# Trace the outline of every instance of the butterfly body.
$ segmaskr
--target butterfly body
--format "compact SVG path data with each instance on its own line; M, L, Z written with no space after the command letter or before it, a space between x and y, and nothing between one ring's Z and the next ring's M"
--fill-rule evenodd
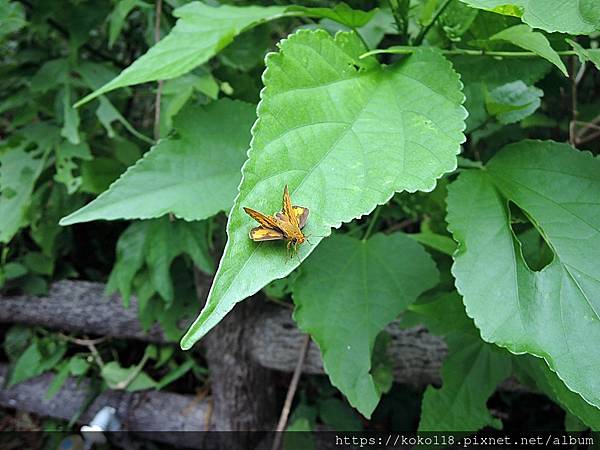
M287 184L284 189L282 211L272 215L266 215L254 210L250 208L244 207L244 211L259 223L261 226L251 229L249 235L250 239L258 242L263 241L268 241L283 240L287 241L287 249L293 248L293 254L297 252L297 247L305 241L306 237L302 231L307 219L309 210L302 206L292 206Z

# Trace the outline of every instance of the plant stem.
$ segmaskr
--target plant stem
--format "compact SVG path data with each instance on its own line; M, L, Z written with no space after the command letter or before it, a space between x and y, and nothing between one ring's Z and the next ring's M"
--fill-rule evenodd
M393 17L400 36L401 42L407 42L408 16L408 11L410 4L410 0L388 0Z
M449 5L452 0L446 0L438 9L434 14L431 20L426 26L422 27L419 33L413 41L413 45L420 45L431 28L440 16Z
M487 56L492 57L538 57L539 55L535 53L526 51L491 51L479 50L457 49L438 49L445 55ZM387 49L378 49L370 51L360 56L362 58L378 54L411 54L417 51L421 47L409 46L400 46L396 47L391 47ZM560 56L572 56L576 55L575 51L557 51L556 53Z
M163 85L163 80L159 80L158 83L155 100L155 106L154 129L154 137L157 141L160 137L160 126L161 104L162 89ZM155 17L155 21L154 36L156 44L161 38L160 33L160 21L162 13L162 0L157 0L156 2Z
M138 365L131 372L126 379L118 383L116 387L118 389L126 389L133 380L139 375L148 359L149 359L149 353L145 352L142 359Z
M372 217L369 220L368 228L367 229L364 235L362 241L366 241L370 235L373 229L375 224L377 221L381 211L381 205L379 205L375 210Z

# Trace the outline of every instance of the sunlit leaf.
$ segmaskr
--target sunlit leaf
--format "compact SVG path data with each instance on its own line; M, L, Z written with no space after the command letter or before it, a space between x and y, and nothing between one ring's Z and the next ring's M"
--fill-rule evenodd
M269 56L263 78L265 83L248 160L242 169L243 179L228 222L228 241L205 308L182 340L182 348L189 348L228 313L235 304L251 295L273 280L286 276L314 249L321 239L343 223L368 213L400 191L433 190L438 177L456 167L456 155L463 140L465 111L461 105L463 98L458 77L447 60L434 50L423 49L389 67L381 66L374 57L360 58L365 49L358 37L351 33L338 33L334 39L327 32L302 30L280 43L280 52ZM276 242L256 244L247 235L254 221L242 211L243 205L272 214L280 209L283 188L287 183L294 203L310 208L310 214L305 230L312 241L300 247L297 258L287 259L284 246Z

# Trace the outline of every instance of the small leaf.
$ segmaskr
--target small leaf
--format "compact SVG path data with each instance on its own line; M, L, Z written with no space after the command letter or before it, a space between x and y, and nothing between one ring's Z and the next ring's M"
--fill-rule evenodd
M45 397L48 400L52 399L60 390L67 380L69 375L69 363L63 363L59 371L55 374L51 383L50 384Z
M456 249L456 243L450 237L443 235L437 234L431 231L424 231L420 233L411 234L407 234L407 236L424 245L440 252L447 255L452 256Z
M157 218L169 213L189 221L205 219L221 211L229 209L234 199L236 187L239 183L239 173L250 138L250 128L255 117L254 106L246 103L224 99L212 103L206 107L193 107L181 112L174 125L180 137L162 140L131 167L105 192L93 201L60 221L61 226L101 219L140 219Z
M546 60L539 58L512 58L494 59L487 57L460 56L452 59L455 68L461 75L461 79L464 84L464 92L466 96L465 107L469 112L467 120L467 129L472 130L482 126L487 121L489 116L486 107L486 97L489 92L501 86L517 81L521 81L527 85L532 85L544 77L551 67Z
M568 73L566 68L560 57L551 46L547 38L541 32L535 32L527 25L516 25L501 31L490 37L490 40L498 40L505 41L522 48L530 51L538 55L547 60L559 68L564 75L568 77Z
M597 69L600 70L600 49L588 49L584 48L576 42L570 39L565 39L577 54L582 64L587 61L592 62Z
M78 102L77 107L105 93L118 88L151 81L175 78L188 72L205 62L233 41L234 37L247 29L263 22L285 16L286 7L272 6L268 7L256 6L239 7L227 5L212 7L198 1L194 1L174 10L173 15L179 19L168 35L161 40L116 77Z
M600 408L600 360L597 342L600 342L600 266L596 263L600 250L600 160L563 144L538 141L524 141L506 147L489 162L485 171L464 171L449 188L447 221L459 247L452 270L458 290L463 296L468 316L473 318L484 340L506 348L516 354L527 353L544 358L548 365L572 391L578 393L590 404ZM511 216L508 201L517 205L538 230L554 253L554 260L540 271L531 270L523 258L520 245L510 226Z
M290 6L287 11L302 11L308 16L326 18L346 26L352 29L361 27L367 24L373 17L377 11L377 8L367 11L353 9L345 3L344 2L336 4L333 8L321 7Z
M128 381L134 373L138 370L137 366L128 367L128 368L121 367L119 363L115 361L111 361L103 366L101 371L101 375L104 380L111 389L122 389L123 383ZM127 385L126 390L130 392L155 388L156 382L144 372L140 371Z
M227 224L228 241L205 308L181 341L182 348L188 349L223 318L238 302L253 294L271 281L286 276L335 228L373 210L376 205L386 203L395 192L434 189L437 178L456 167L456 155L463 140L465 111L461 105L463 98L458 77L449 64L436 50L423 49L391 66L381 66L374 57L360 58L366 49L354 33L338 33L334 39L325 31L301 30L280 43L280 53L269 55L263 79L265 83L248 159L242 170L243 178ZM284 246L273 243L253 243L247 235L254 222L242 211L244 206L271 213L281 209L282 189L287 183L294 203L311 209L305 233L313 236L310 244L301 247L296 258L286 261Z
M543 91L532 86L528 86L520 80L496 87L490 91L486 97L486 106L489 114L497 118L500 123L507 124L517 122L534 113L541 104L540 98L543 96Z
M74 356L70 358L68 365L69 372L74 376L80 376L85 375L89 368L90 364L85 357L78 356Z
M596 30L600 30L600 15L598 11L596 0L579 0L575 1L553 0L460 0L471 6L496 12L500 14L510 15L521 17L523 21L532 27L542 29L548 32L561 32L573 34L589 34Z
M126 19L132 10L138 7L141 8L149 8L150 5L140 0L119 0L109 17L109 34L108 47L112 48L116 40L120 34Z
M195 363L191 358L185 362L174 369L172 369L162 378L157 382L156 387L158 390L162 389L171 383L182 377L184 375L190 370L192 369Z
M377 335L423 292L432 287L438 282L439 275L434 262L419 244L399 233L386 236L379 233L365 242L342 235L335 235L323 243L306 262L300 275L294 282L293 297L296 306L294 317L300 328L309 333L319 346L323 357L324 367L333 385L339 388L351 404L368 418L378 404L381 393L370 372L372 354Z
M42 358L37 342L32 342L16 361L10 375L8 387L34 377L41 373L40 366Z

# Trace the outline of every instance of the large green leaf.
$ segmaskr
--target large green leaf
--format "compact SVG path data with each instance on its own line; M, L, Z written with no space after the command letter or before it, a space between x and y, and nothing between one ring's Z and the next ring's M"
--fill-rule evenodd
M578 393L591 404L600 406L600 326L600 267L597 263L600 246L600 161L587 153L578 152L566 145L552 142L525 141L505 147L487 166L487 170L464 172L448 190L448 225L459 245L453 268L457 287L463 296L468 315L474 319L483 339L507 348L514 353L529 353L543 358L571 390ZM523 258L520 245L510 227L509 200L517 205L530 219L554 253L554 260L540 271L531 271Z
M411 309L422 317L430 332L443 336L448 345L448 355L444 361L441 371L442 379L442 387L438 389L430 386L426 389L422 403L419 431L476 431L486 426L500 427L498 420L492 417L486 405L487 401L498 385L511 374L511 364L510 355L494 346L482 341L472 321L466 316L459 296L455 292L441 296L432 302L412 306Z
M224 5L214 7L195 1L174 10L173 15L179 19L171 32L112 80L79 101L76 106L83 104L100 95L118 88L158 80L175 78L188 72L207 61L231 43L237 35L262 23L284 17L299 16L324 17L355 26L363 25L372 18L376 10L368 12L352 9L345 5L338 5L333 8L312 8L276 6L239 6Z
M382 66L372 57L359 59L365 48L354 33L338 33L334 39L324 31L301 30L280 43L280 52L269 55L263 77L265 85L247 161L243 168L243 179L228 221L228 242L205 307L182 341L182 348L189 348L228 313L236 303L255 293L269 282L287 275L313 250L321 239L343 223L370 212L376 205L386 203L396 191L433 190L437 178L456 167L456 155L464 138L463 133L466 112L461 105L463 98L458 77L447 60L435 50L423 49L389 67ZM284 246L277 243L254 243L247 238L254 221L241 210L244 205L270 214L280 209L283 186L288 184L294 203L311 208L305 232L312 236L311 243L302 245L296 258L287 259Z
M568 77L568 72L560 57L551 46L549 41L542 33L533 31L528 25L522 24L510 27L497 33L490 37L490 40L494 41L496 40L505 41L532 52L547 60L559 68L564 75Z
M549 32L561 32L573 34L588 34L600 29L600 11L596 0L573 0L569 1L561 0L460 0L469 5L477 8L489 10L502 14L520 16L524 22L533 27L542 29Z
M365 242L343 235L335 235L323 243L306 262L299 277L294 281L293 298L296 305L294 317L300 328L309 333L319 346L322 354L325 368L332 382L364 416L369 417L378 404L381 393L371 373L371 358L376 338L379 332L422 293L436 284L438 280L438 272L432 259L419 244L402 234L398 233L387 236L379 233Z
M61 220L61 225L66 225L100 219L140 219L155 218L170 213L186 220L202 220L231 207L240 177L240 171L250 139L250 129L255 117L255 107L250 104L224 99L212 103L205 107L191 107L183 110L175 120L174 126L179 136L162 140L95 200Z
M162 79L170 79L184 74L205 62L233 41L236 35L248 28L284 15L287 7L272 6L268 7L256 6L237 7L228 5L214 7L195 1L174 10L173 15L179 19L171 32L112 80L77 103L78 106L102 94L121 87Z

